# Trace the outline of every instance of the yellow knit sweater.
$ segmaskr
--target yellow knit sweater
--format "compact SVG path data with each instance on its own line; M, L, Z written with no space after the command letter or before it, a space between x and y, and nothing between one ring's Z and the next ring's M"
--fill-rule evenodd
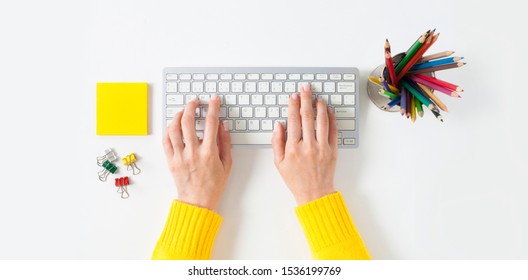
M336 192L296 208L295 212L304 231L314 259L371 259L368 251L355 227L340 193ZM216 234L223 219L219 215L209 210L174 200L164 229L152 255L152 259L209 259Z

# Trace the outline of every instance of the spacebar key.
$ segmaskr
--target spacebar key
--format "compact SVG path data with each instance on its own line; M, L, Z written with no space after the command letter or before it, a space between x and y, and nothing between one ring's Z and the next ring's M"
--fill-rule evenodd
M231 144L239 145L248 144L248 145L255 144L263 144L270 145L271 143L273 133L231 133Z

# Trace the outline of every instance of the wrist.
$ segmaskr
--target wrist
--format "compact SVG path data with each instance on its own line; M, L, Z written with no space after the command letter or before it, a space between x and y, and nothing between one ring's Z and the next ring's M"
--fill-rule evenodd
M314 191L314 190L307 192L302 192L294 195L296 201L298 206L300 206L308 203L321 198L328 195L332 194L336 192L334 188L330 187L331 188L319 189Z
M217 208L218 202L217 200L202 195L184 194L178 194L178 196L177 200L191 205L203 208L214 211Z

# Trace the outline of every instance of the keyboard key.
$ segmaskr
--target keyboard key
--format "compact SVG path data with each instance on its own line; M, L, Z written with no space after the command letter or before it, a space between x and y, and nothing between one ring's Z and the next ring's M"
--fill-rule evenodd
M299 74L289 74L288 77L289 80L299 80L301 79L301 75Z
M167 93L176 93L177 91L177 83L175 82L170 82L166 83L166 89Z
M195 118L199 118L201 115L200 116L201 111L199 107L197 107L195 111Z
M300 92L301 92L302 87L305 85L311 84L308 82L300 82L298 83L298 87L297 91Z
M269 87L269 82L259 82L258 85L258 92L262 92L266 93L269 92L270 86Z
M276 95L265 95L265 104L268 105L275 105L276 103Z
M258 118L265 118L266 116L266 108L264 107L256 107L255 110L255 117Z
M282 82L272 82L272 92L274 93L278 93L282 92Z
M210 95L199 95L198 99L200 100L200 104L209 104L210 99Z
M317 80L327 80L328 78L328 74L317 74L316 77Z
M294 82L285 82L284 85L284 91L287 93L292 93L296 92L296 83Z
M273 134L272 132L261 132L257 133L232 133L231 136L231 144L246 144L250 143L253 144L270 145Z
M218 91L221 93L225 93L229 92L229 82L220 82L218 85Z
M347 105L355 105L355 95L344 95L344 104Z
M235 74L234 77L235 80L244 80L246 79L246 75L244 74Z
M195 99L197 99L197 96L195 95L186 95L185 97L186 101L185 102L186 104L194 100Z
M338 130L355 130L355 120L337 120L336 122Z
M198 120L194 121L196 122L196 130L204 130L205 128L205 120Z
M266 119L267 120L262 120L261 123L262 124L261 127L263 131L269 131L273 130L273 124L272 120Z
M240 116L240 108L238 107L229 107L228 112L229 119L230 118L239 118Z
M353 82L342 82L338 83L338 92L343 93L354 93L355 91L355 83Z
M343 140L343 144L346 145L355 145L355 138L344 138Z
M237 103L237 96L235 95L226 95L225 98L226 100L225 101L226 105L236 105Z
M197 131L196 133L197 137L199 140L203 140L204 133L201 131Z
M325 82L324 85L324 92L328 93L332 93L335 92L335 83L333 82Z
M183 107L168 107L166 110L166 117L173 118L177 112L182 111L183 109Z
M222 118L226 118L227 116L227 108L225 107L220 107L219 113L219 117Z
M262 80L272 80L273 78L273 74L262 74L261 76Z
M195 93L199 93L203 92L203 82L193 82L192 85L192 91Z
M205 75L203 74L193 74L193 80L203 80L205 79Z
M329 97L328 95L319 95L318 97L322 99L323 101L324 99L325 104L330 104L328 103Z
M321 93L323 91L322 86L322 82L312 82L311 84L312 88L312 91L316 93Z
M176 74L166 74L166 80L176 80L178 79L178 75Z
M275 77L276 80L286 80L287 76L286 74L276 74Z
M355 80L355 74L343 74L343 80Z
M268 110L268 117L271 118L278 118L279 116L279 107L269 107Z
M330 74L330 80L341 80L341 74Z
M169 105L183 105L183 95L167 95L166 98L166 104Z
M219 76L218 74L207 74L206 78L208 79L206 80L218 80Z
M341 105L342 103L342 96L337 94L333 94L335 95L331 95L331 100L330 100L332 105Z
M180 82L179 84L180 88L180 92L183 93L189 93L191 89L191 85L190 82Z
M287 118L288 116L288 107L281 107L281 117L283 118Z
M286 131L287 127L287 121L283 119L278 119L280 120L276 120L274 124L274 129L277 125L277 123L281 123L282 126Z
M245 120L236 120L235 123L235 130L239 131L243 131L247 129L247 121Z
M217 90L216 82L206 82L205 88L206 86L206 92L209 93L215 93Z
M180 74L180 80L190 80L191 78L191 74Z
M355 116L355 108L351 107L336 107L335 110L335 114L336 118L354 118Z
M289 95L279 95L278 98L278 104L281 105L288 105L289 101Z
M255 82L245 82L245 92L249 93L253 93L256 92L257 88L257 83Z
M221 80L232 80L232 74L228 74L224 73L225 74L221 74L220 77Z
M249 105L250 100L249 95L239 95L239 100L238 104L241 105Z
M341 138L338 138L337 143L337 145L342 145L343 143Z
M314 78L314 74L303 74L302 77L303 80L313 80Z
M259 80L259 74L248 74L247 77L248 80Z
M241 82L232 82L231 85L231 91L234 93L239 93L243 92L243 83Z
M255 119L250 119L249 121L248 119L248 124L249 130L255 131L260 130L260 121Z
M227 127L229 131L233 131L234 127L233 125L233 121L231 120L224 120L224 124L226 128Z
M263 96L261 95L254 94L256 95L251 95L251 100L252 98L251 103L254 105L262 105L263 103Z
M252 118L253 116L253 108L251 107L243 107L242 110L242 117L245 118Z

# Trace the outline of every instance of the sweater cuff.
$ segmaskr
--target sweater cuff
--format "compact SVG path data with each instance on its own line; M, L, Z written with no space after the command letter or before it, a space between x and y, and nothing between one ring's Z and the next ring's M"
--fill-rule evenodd
M296 214L305 234L311 250L315 258L321 257L329 251L334 251L345 247L354 251L345 254L345 258L352 257L350 258L369 259L370 257L361 238L354 225L341 194L336 192L300 206L295 209Z
M185 203L180 201L174 200L164 229L156 247L153 258L170 259L210 259L213 244L222 220L221 216L210 210Z

